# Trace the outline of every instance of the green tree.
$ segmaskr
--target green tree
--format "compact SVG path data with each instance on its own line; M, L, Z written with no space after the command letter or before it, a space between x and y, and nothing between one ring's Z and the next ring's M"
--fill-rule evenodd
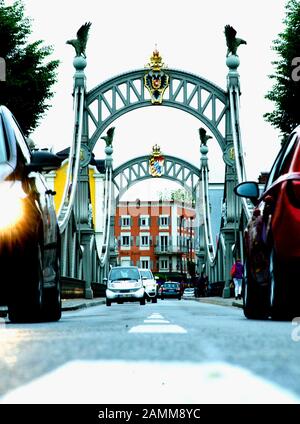
M174 200L186 203L187 204L192 204L193 198L192 199L192 195L189 191L180 188L176 190L171 190L165 189L164 192L159 192L159 199L167 201Z
M12 6L5 6L4 1L0 0L0 57L4 58L6 63L6 82L0 82L0 104L7 106L15 116L26 136L33 131L37 126L41 118L50 106L47 102L53 95L52 86L56 80L56 69L60 61L55 60L47 61L48 56L52 54L52 47L43 45L43 41L39 40L32 43L28 43L28 38L31 33L31 20L24 15L24 6L21 0L17 0Z
M263 117L274 126L280 129L285 141L287 135L300 123L300 110L299 106L300 102L300 52L299 48L300 44L300 4L299 0L289 0L286 4L286 13L284 21L285 27L283 31L278 35L278 39L274 40L272 48L278 54L278 59L272 63L275 65L275 73L269 77L276 81L271 90L267 93L266 98L274 102L275 106L274 110L270 113L266 113Z

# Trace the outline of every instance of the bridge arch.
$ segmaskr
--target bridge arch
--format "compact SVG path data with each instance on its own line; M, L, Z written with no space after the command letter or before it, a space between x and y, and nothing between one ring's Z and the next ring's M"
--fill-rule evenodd
M162 176L160 177L153 177L150 172L149 165L149 155L147 156L141 156L133 159L125 163L114 169L112 179L118 191L117 200L133 185L140 181L151 178L163 178L175 181L185 188L194 193L198 184L200 177L200 170L196 167L188 162L173 156L168 155L164 155L164 160Z
M97 141L104 130L112 124L112 122L124 114L135 109L154 105L150 102L150 95L144 85L144 77L146 73L146 69L140 69L122 74L106 81L97 86L86 94L85 111L85 131L89 142L89 148L93 150ZM196 75L183 71L171 69L167 69L166 72L169 76L169 86L164 93L162 105L179 109L191 114L197 118L207 126L216 139L223 153L226 146L226 134L228 131L227 125L230 125L230 120L226 118L229 112L227 97L227 93L222 89L209 81Z

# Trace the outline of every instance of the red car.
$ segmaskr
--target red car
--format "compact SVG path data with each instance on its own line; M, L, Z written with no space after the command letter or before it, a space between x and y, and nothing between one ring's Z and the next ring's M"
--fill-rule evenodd
M259 185L255 182L244 182L235 187L234 191L238 196L250 198L255 206L244 234L245 254L246 258L245 263L245 274L243 295L244 305L244 313L247 318L262 319L270 316L274 319L291 319L300 315L300 125L292 133L287 141L281 149L272 167L265 187L262 194L259 193Z

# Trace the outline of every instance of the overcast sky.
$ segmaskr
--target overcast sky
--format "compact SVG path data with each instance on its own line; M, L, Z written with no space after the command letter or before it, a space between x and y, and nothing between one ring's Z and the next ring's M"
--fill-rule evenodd
M268 77L273 71L272 61L275 57L271 49L272 42L283 28L285 0L254 0L247 2L235 0L198 0L147 2L136 0L113 0L57 1L25 0L26 14L34 19L32 39L41 39L54 47L54 57L61 61L52 106L32 137L39 146L52 146L58 151L70 145L73 130L72 91L74 69L72 63L74 55L73 47L64 43L67 39L74 38L79 27L86 21L92 22L87 49L87 64L86 73L88 90L113 76L135 69L143 68L148 62L156 43L165 63L171 68L180 69L202 76L225 89L228 69L225 64L226 48L224 29L225 24L231 24L248 44L240 47L238 51L241 63L239 70L241 81L241 127L247 174L248 179L256 179L261 171L268 171L279 149L279 133L263 120L264 113L272 110L273 104L263 99L272 83ZM198 129L202 124L195 117L173 108L149 107L130 112L115 121L114 166L134 157L150 153L152 146L156 143L160 145L163 153L181 157L199 166L199 146ZM210 181L224 181L224 168L218 143L214 141L209 145ZM94 151L98 158L104 157L104 142L100 139Z

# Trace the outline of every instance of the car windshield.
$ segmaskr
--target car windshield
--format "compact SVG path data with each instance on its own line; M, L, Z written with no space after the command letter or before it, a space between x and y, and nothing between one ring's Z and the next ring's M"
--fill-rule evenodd
M292 156L295 150L297 142L297 134L291 135L289 141L282 148L276 158L269 175L268 180L265 187L265 190L280 176L288 172Z
M148 279L153 279L151 272L148 270L141 270L141 274L143 278Z
M109 279L112 281L121 280L138 280L140 277L138 270L134 268L116 268L111 270Z

